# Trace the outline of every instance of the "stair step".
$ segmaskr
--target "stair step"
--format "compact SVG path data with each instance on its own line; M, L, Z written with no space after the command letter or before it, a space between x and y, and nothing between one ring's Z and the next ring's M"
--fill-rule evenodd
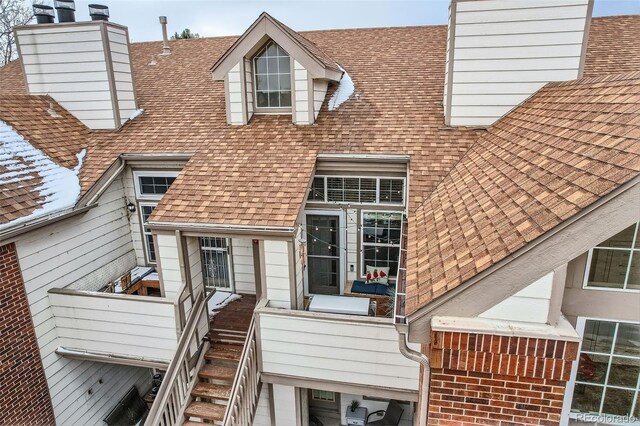
M222 380L231 382L234 380L236 372L236 366L233 367L225 365L209 364L204 364L199 373L200 378L207 379L218 380Z
M234 330L228 329L221 329L213 328L211 331L211 332L216 333L228 334L239 335L245 335L246 337L247 331Z
M230 397L231 389L231 385L219 384L212 384L200 382L196 384L196 385L191 393L192 396L216 400L228 400Z
M214 421L222 421L226 410L226 406L222 405L209 403L198 401L193 401L186 409L184 414L188 417L193 417L200 418L205 420Z
M181 425L184 426L201 426L205 425L206 426L207 423L191 421L186 421Z
M241 345L221 344L215 344L207 351L205 355L205 359L210 360L214 360L239 361L242 353L242 349L243 349Z

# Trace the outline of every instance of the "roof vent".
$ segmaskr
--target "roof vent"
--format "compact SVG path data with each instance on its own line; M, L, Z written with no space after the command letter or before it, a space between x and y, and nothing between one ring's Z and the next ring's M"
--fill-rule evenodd
M58 18L58 22L62 23L67 22L75 22L75 2L72 0L54 0L54 5L57 12Z
M92 21L109 21L109 10L107 6L99 4L89 4L89 13L91 17Z
M34 4L33 7L34 15L36 18L38 24L45 24L54 23L54 10L52 6L41 4Z

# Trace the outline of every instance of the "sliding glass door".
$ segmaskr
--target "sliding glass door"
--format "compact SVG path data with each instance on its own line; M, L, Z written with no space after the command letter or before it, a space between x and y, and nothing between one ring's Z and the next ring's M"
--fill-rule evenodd
M306 278L308 294L340 294L343 283L343 265L344 253L341 226L341 212L310 212L306 216L307 263Z

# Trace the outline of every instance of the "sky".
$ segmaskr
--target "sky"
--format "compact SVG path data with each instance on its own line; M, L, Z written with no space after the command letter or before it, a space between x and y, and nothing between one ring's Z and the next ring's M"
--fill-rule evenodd
M128 26L132 41L161 40L161 29L157 17L164 14L168 19L168 27L170 34L188 28L202 36L240 35L255 20L262 11L266 11L296 31L323 29L446 24L449 0L281 0L246 1L239 0L76 0L76 20L89 20L87 4L92 3L103 3L110 7L111 21ZM640 14L640 0L595 0L593 16ZM52 4L52 0L45 0L44 3Z

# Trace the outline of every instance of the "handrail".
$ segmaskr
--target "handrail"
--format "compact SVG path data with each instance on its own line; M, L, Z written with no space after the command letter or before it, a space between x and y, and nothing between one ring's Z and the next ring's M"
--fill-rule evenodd
M255 320L256 316L254 311L244 344L242 353L234 380L229 400L222 423L224 426L249 425L253 423L253 419L256 410L260 392L260 374L258 366L258 356L257 349Z
M167 370L155 400L148 415L145 426L167 426L182 425L184 411L190 400L191 389L197 380L198 374L197 368L191 368L190 361L196 354L189 354L190 344L195 337L199 353L204 336L198 336L198 324L203 312L207 315L204 291L198 295L190 313L178 343L176 353Z

